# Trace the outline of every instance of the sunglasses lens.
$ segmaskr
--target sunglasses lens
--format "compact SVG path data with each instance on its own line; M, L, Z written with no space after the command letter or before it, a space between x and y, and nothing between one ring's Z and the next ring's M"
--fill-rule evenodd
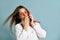
M22 16L25 16L24 13L23 13L19 14ZM29 12L26 12L25 14L29 15Z
M24 16L24 14L19 14L22 16Z

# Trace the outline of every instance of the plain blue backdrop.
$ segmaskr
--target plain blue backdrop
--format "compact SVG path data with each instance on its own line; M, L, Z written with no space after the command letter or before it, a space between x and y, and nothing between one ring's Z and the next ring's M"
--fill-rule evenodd
M15 40L15 36L14 35L10 33L9 27L10 21L2 28L2 24L7 17L12 13L17 6L22 5L26 7L34 17L35 19L41 22L42 29L43 27L47 32L47 36L45 40L60 40L60 0L0 0L0 40Z

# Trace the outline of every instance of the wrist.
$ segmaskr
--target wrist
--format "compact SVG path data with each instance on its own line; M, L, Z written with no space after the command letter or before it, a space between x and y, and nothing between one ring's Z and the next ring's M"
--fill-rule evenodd
M34 22L31 22L31 25L34 26L35 25Z

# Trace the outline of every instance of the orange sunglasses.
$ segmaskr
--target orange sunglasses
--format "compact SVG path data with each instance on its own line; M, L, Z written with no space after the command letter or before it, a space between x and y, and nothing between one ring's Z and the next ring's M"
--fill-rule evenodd
M19 14L22 16L25 16L24 13ZM25 14L29 15L31 13L28 12Z

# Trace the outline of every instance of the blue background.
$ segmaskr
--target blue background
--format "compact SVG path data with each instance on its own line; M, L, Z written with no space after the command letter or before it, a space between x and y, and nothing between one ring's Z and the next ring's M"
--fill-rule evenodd
M15 40L15 36L14 35L10 33L9 27L10 21L2 28L2 24L7 17L12 13L17 6L22 5L26 7L34 17L35 19L41 22L42 29L43 27L47 32L47 36L45 40L60 40L60 0L0 0L0 40Z

